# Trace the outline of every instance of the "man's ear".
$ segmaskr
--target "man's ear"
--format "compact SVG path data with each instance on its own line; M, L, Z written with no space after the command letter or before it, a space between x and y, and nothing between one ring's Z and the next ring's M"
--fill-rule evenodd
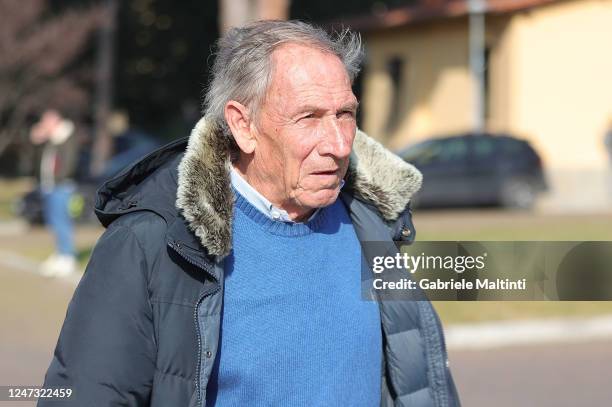
M243 153L250 154L255 150L256 144L256 140L251 131L251 119L248 110L245 106L238 102L231 100L225 104L224 114L225 119L231 131L238 146Z

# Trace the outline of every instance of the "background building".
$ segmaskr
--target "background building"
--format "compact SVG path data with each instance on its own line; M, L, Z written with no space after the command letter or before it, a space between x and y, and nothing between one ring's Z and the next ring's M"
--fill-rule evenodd
M552 187L549 197L542 204L548 209L594 209L609 205L612 180L608 178L609 161L604 144L604 136L610 127L612 115L612 0L490 0L484 2L486 23L484 57L484 119L487 130L506 132L529 140L542 155ZM434 0L350 21L351 25L364 33L367 49L367 60L363 80L363 128L393 148L399 148L426 138L468 131L474 127L474 76L470 68L469 37L469 2L464 0L442 1Z

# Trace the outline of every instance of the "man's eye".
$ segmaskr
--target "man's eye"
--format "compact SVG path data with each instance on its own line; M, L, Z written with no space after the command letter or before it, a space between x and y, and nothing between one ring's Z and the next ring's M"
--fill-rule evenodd
M304 120L307 120L316 118L316 115L313 113L309 113L311 114L307 114L302 116L299 116L298 120L297 118L297 122Z
M355 114L353 111L347 110L346 111L342 111L337 114L337 117L340 118L354 118Z

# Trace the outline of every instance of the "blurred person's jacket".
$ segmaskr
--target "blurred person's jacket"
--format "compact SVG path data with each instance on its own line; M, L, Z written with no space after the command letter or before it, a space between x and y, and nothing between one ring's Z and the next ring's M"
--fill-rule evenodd
M44 385L73 388L74 394L70 400L47 402L42 398L38 405L110 406L202 406L206 399L207 386L218 350L224 287L224 257L231 246L231 225L232 207L227 207L224 197L230 193L229 140L201 120L188 138L179 140L157 150L104 184L97 193L96 214L107 229L96 245L85 273L72 299ZM429 301L379 301L383 350L381 386L381 406L459 406L459 399L451 376L440 320ZM360 243L371 241L413 240L415 234L409 204L410 196L420 187L421 177L417 171L358 130L353 147L353 154L340 197L350 216Z
M73 181L77 167L79 151L79 144L75 125L72 121L64 119L57 127L51 136L41 147L39 151L40 156L38 160L37 178L43 191L50 191L57 185L67 182Z
M611 123L604 137L604 144L606 148L610 161L611 165L612 163L612 123Z

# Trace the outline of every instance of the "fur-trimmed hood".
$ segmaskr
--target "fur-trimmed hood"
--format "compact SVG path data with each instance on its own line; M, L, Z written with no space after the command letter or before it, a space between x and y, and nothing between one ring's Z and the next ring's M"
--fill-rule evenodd
M233 194L231 189L230 176L231 163L230 158L232 143L217 129L202 118L197 124L190 135L186 151L178 167L178 184L176 198L176 206L182 213L191 229L211 255L224 257L230 252L233 209ZM345 177L345 189L352 192L356 198L375 206L386 221L391 222L397 219L407 206L412 196L421 187L422 175L417 169L386 149L379 143L358 130L354 142L347 173Z

